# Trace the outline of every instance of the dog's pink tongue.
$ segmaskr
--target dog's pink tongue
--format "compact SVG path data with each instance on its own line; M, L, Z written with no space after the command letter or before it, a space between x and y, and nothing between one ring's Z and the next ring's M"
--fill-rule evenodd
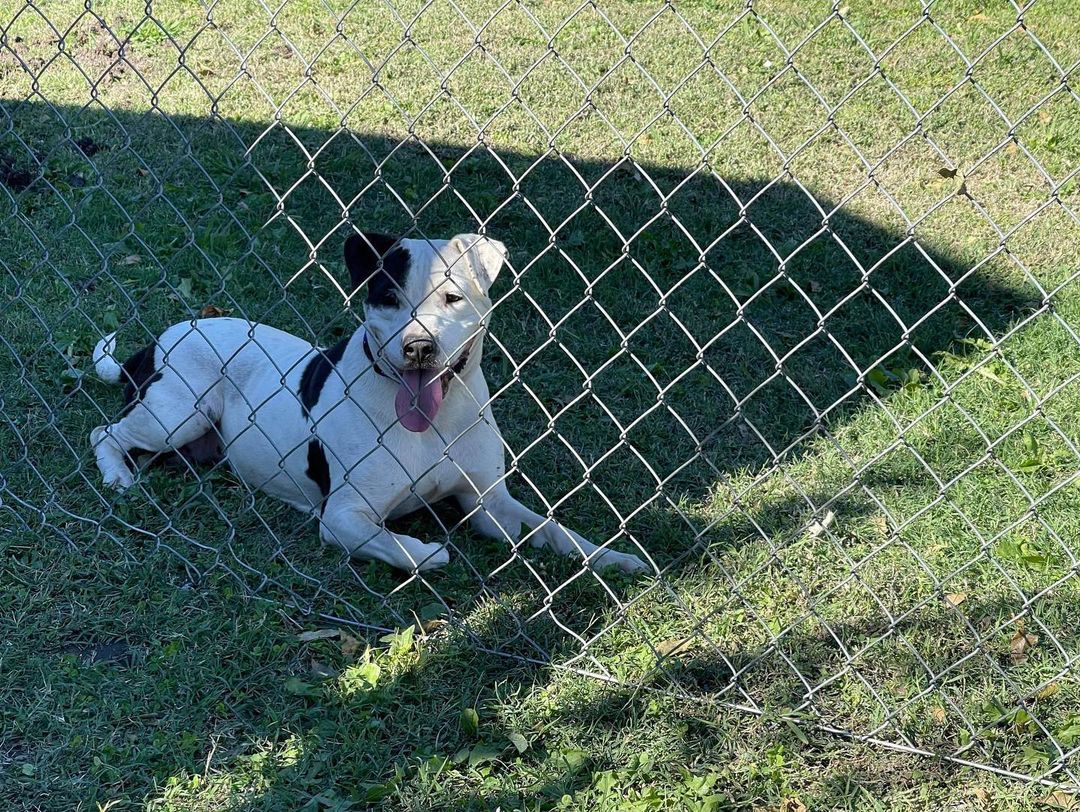
M441 383L438 379L442 370L427 369L423 370L408 370L401 372L402 382L395 398L396 413L402 425L407 429L414 432L424 432L429 428L441 405L443 394Z

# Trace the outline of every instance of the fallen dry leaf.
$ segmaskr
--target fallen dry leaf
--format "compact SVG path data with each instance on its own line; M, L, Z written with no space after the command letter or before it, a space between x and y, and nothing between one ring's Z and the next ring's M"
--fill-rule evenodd
M142 257L136 254L132 254L124 257L118 261L118 265L123 266L128 266L138 264L142 261Z
M931 715L935 722L939 724L944 724L946 721L946 712L944 708L940 706L935 706L931 711Z
M226 316L232 312L231 310L227 310L214 305L205 305L202 309L200 314L202 318L210 318Z
M343 654L350 657L354 657L363 647L361 641L344 631L339 629L339 636L341 643L341 649Z
M966 593L961 592L957 593L949 593L944 596L945 602L949 605L954 607L958 606L965 601L968 597Z
M1034 647L1039 641L1039 637L1033 634L1024 632L1023 628L1019 628L1010 640L1010 656L1013 664L1019 665L1027 661L1030 649Z
M435 618L424 621L419 624L420 631L425 635L432 635L442 628L448 625L448 621L444 618Z
M678 657L688 655L693 645L693 638L672 638L661 642L656 645L656 652L663 658L674 656Z
M977 802L984 804L989 802L991 798L990 792L984 788L978 787L973 790L972 794Z
M339 630L335 629L321 629L317 630L303 632L296 635L298 642L310 642L318 640L335 638L339 636Z
M1063 790L1056 790L1038 801L1042 804L1056 809L1071 810L1078 808L1078 802L1075 796Z
M1057 694L1060 690L1060 685L1057 683L1049 683L1033 695L1034 701L1039 701L1047 699Z
M312 677L318 680L329 679L338 676L338 672L332 667L313 659L311 662L311 666L310 670Z
M780 805L779 812L807 812L807 808L799 798L796 796L789 798L785 798Z

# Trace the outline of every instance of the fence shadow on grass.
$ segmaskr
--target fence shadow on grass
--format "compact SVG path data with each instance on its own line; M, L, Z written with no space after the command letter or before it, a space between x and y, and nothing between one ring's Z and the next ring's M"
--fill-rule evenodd
M369 134L57 106L27 101L0 105L0 279L11 302L0 360L6 387L0 437L7 462L1 494L28 526L45 527L74 543L99 531L134 544L136 536L178 548L199 571L227 569L250 589L276 595L265 575L319 612L377 626L398 624L426 601L450 608L491 648L608 671L597 619L625 615L615 601L643 603L642 593L662 594L670 612L700 631L701 621L681 600L709 578L731 592L717 558L704 551L759 547L764 568L778 555L774 544L804 526L814 499L790 493L758 505L711 506L727 481L820 453L814 441L872 403L873 384L859 382L872 369L926 371L926 361L966 336L989 338L1039 304L1017 274L928 250L893 225L876 223L813 199L791 181L721 179L705 171L519 154L444 144L402 144ZM180 487L148 485L156 505L100 493L86 438L89 428L119 410L119 396L85 376L89 350L102 331L120 328L122 345L135 349L167 325L212 305L329 344L356 327L357 317L342 308L340 247L351 227L441 237L478 228L477 218L509 247L511 266L494 288L497 304L485 365L499 422L521 472L510 484L528 503L557 505L557 515L593 539L640 544L664 570L663 585L643 588L639 579L609 579L607 591L569 562L540 557L542 576L507 562L506 548L455 531L456 563L421 586L372 567L351 567L318 546L312 526L248 493L218 470L210 483L180 474ZM633 627L649 655L680 624L657 618L654 627ZM456 519L416 516L402 524L430 537ZM745 610L738 589L709 605L709 614ZM477 599L495 602L506 627L477 619ZM844 518L865 510L865 504L841 499L833 507ZM729 661L754 661L750 650L724 652Z
M423 643L427 658L344 701L337 694L350 680L331 679L304 699L281 694L274 715L257 713L241 719L243 732L254 741L290 742L287 768L266 759L258 791L238 793L237 809L277 808L296 799L319 798L331 809L334 803L400 800L402 808L476 809L489 808L555 809L563 796L589 792L596 803L621 797L638 787L627 751L648 757L652 766L637 778L672 789L672 803L694 797L680 792L682 766L699 776L724 776L715 791L735 805L778 801L789 793L836 808L861 808L862 793L902 790L904 777L890 774L889 754L835 762L830 774L820 776L814 750L839 746L803 724L807 719L770 705L757 720L702 702L691 686L696 681L702 695L710 695L726 663L710 654L671 655L664 677L641 687L609 686L558 688L547 672L505 659L484 657L465 639L440 635ZM1071 701L1051 696L1036 700L1016 684L999 693L977 718L965 718L956 708L975 667L957 668L937 686L926 685L921 656L897 644L875 668L891 670L917 688L908 695L883 695L863 711L883 717L866 721L860 732L950 755L967 729L974 743L963 756L996 760L1023 773L1053 775L1046 764L1025 765L1009 759L1040 749L1052 760L1060 753L1047 740L1068 713ZM1010 601L993 599L896 625L892 641L917 631L949 645L987 617L1002 624L1017 608ZM521 716L512 715L489 695L478 706L481 720L476 733L463 732L457 712L474 704L479 686L499 684L512 694L550 695ZM825 645L818 634L797 633L783 644L804 665L829 666L845 659L835 645ZM858 617L834 629L847 642L885 632L873 617ZM749 763L782 746L788 766L774 775L754 774ZM921 784L946 785L961 768L952 764L926 762ZM799 692L797 681L778 659L771 677L781 683L775 690ZM209 723L206 740L236 741L236 720L229 720L226 734ZM297 665L316 659L335 664L326 647L306 650ZM985 654L1005 671L1016 669L992 643ZM208 689L226 698L246 693L244 683ZM512 770L520 779L513 789L487 778ZM474 774L464 766L474 748L484 752ZM529 749L519 756L509 737L523 733ZM224 747L213 772L229 772L228 748ZM611 770L615 786L604 794L599 775ZM859 795L845 806L845 786ZM253 769L246 762L239 771L250 778ZM1031 711L1026 718L1014 713L1021 706ZM1071 600L1059 608L1076 614ZM854 682L858 665L846 669ZM768 656L764 649L743 656Z

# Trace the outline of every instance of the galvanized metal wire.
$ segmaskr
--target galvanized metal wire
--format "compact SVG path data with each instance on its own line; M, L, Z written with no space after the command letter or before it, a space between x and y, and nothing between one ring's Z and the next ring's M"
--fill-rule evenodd
M886 46L870 44L837 0L802 39L790 43L752 0L719 31L703 35L674 2L657 3L654 14L628 34L602 2L585 2L554 26L530 3L507 0L478 18L447 0L475 44L450 66L426 51L414 30L426 9L383 4L402 32L399 48L376 62L355 43L345 24L358 5L321 4L337 33L315 53L289 38L290 5L256 4L268 22L258 42L235 42L218 22L228 3L205 3L199 28L176 40L153 2L126 35L90 0L74 22L53 22L49 4L25 0L0 21L0 54L17 95L4 94L0 133L15 157L0 164L7 243L26 242L0 261L14 307L0 334L8 378L0 392L1 425L9 455L0 474L0 501L11 532L49 533L77 547L104 536L132 557L163 548L183 562L193 584L224 575L253 595L334 621L377 630L412 624L424 610L442 616L479 648L616 682L712 701L916 753L925 753L1035 781L1078 786L1075 737L1045 719L1043 702L1075 677L1077 653L1071 632L1035 610L1078 577L1075 542L1041 514L1080 480L1079 440L1055 420L1050 404L1080 377L1066 374L1047 392L1032 386L1006 349L1029 326L1050 320L1079 347L1075 326L1055 307L1080 268L1048 283L1014 246L1025 227L1050 212L1080 227L1067 190L1080 171L1051 172L1017 132L1056 100L1080 101L1071 83L1077 65L1061 64L1025 19L1039 3L1011 4L1016 21L977 53L966 53L938 19L933 2ZM500 209L523 205L546 246L536 257L515 257L496 291L487 363L500 366L487 407L505 427L502 402L513 395L548 419L514 428L504 480L540 513L576 528L573 510L587 500L598 505L608 534L596 543L640 555L652 572L632 587L575 561L563 565L528 551L529 533L483 559L462 539L469 516L434 507L420 520L425 540L446 542L458 567L451 583L437 571L396 575L319 550L314 522L277 509L219 464L209 469L187 465L166 474L187 484L170 494L161 481L140 477L135 496L118 499L102 487L84 429L116 418L120 404L87 378L86 350L110 327L85 300L92 284L116 290L119 333L152 338L161 325L143 317L151 297L172 297L181 321L192 297L145 226L166 215L181 234L172 250L211 270L219 261L203 240L210 217L179 202L175 175L187 173L210 191L215 227L241 235L237 261L280 294L272 307L254 308L233 276L212 284L214 305L260 321L288 320L317 340L356 328L358 307L336 314L351 292L336 270L342 242L367 198L380 194L404 216L413 239L442 239L424 219L441 195L469 214L457 230L486 232ZM925 124L960 94L974 94L991 110L1002 133L959 177L973 175L1009 150L1021 154L1040 201L1015 222L998 225L987 202L958 188L996 237L997 246L957 275L946 270L919 234L953 197L911 214L878 176L915 143L956 173L949 150ZM89 113L118 134L115 148L158 192L134 205L105 174L93 179L94 204L120 212L128 226L104 245L69 188L88 180L59 177L49 166L79 138L74 121ZM592 174L557 146L560 133L522 101L522 85L547 64L557 64L581 89L574 114L604 119L617 145L611 164ZM426 143L417 113L397 99L385 73L396 52L419 56L442 84L424 109L447 103L477 134L447 159L445 145ZM1013 599L992 616L951 615L967 645L942 659L929 654L915 627L949 603L950 586L975 566L991 567ZM1057 85L1018 114L1007 112L980 82L979 69L1003 42L1019 37L1043 53ZM930 105L912 103L884 65L910 38L931 33L966 68ZM885 84L912 119L881 154L872 157L836 120L851 100L872 83ZM1071 455L1072 472L1038 494L998 456L1036 421ZM738 25L754 24L784 57L770 78L749 94L714 61L713 51ZM708 74L736 97L743 113L705 144L672 110L672 101L696 76ZM225 171L203 168L191 138L201 123L179 122L159 102L159 92L178 75L206 96L208 136L235 144L238 160ZM818 87L800 67L800 56L826 28L843 30L866 54L866 69L842 89ZM962 312L983 344L960 375L947 377L911 336L949 309ZM1034 292L1031 305L1014 318L993 324L958 291L993 262L1003 262ZM867 190L885 198L901 228L885 255L868 264L835 225ZM660 84L636 57L635 46L660 19L683 26L694 41L694 66L674 88ZM1004 474L1027 504L989 532L955 501L956 488L988 464ZM878 288L875 273L906 250L937 274L948 293L914 317ZM941 474L911 439L925 422L947 409L981 439L981 453L956 470ZM996 369L1021 383L1028 406L1004 432L987 432L958 392ZM828 134L856 156L859 182L826 203L790 168ZM879 363L903 350L925 371L936 393L916 420L898 419L874 377ZM759 103L784 82L797 82L820 103L820 117L794 148L777 140L758 114ZM630 66L664 101L628 138L595 100L606 80ZM825 307L790 272L795 261L822 240L847 257L861 280ZM143 85L155 127L179 145L169 161L143 155L130 115L99 101L119 71ZM711 169L718 148L740 127L768 144L780 170L750 190ZM634 154L641 134L660 121L676 126L699 151L701 161L672 186ZM604 20L623 52L592 79L579 74L559 43L560 34L584 13ZM1032 591L992 552L1019 530L1034 525L1066 563ZM780 283L814 316L815 328L784 348L775 348L747 314ZM749 231L772 254L772 276L746 296L712 263L711 250ZM924 520L947 508L979 546L978 554L943 573L912 540ZM623 259L648 280L656 297L655 311L630 330L595 292ZM545 52L524 68L507 68L492 54L488 31L506 8L522 14L548 39ZM705 242L673 212L679 193L705 177L716 184L738 217ZM898 516L872 481L883 462L900 453L936 492L918 511ZM897 343L866 364L841 330L853 301L866 299L896 324ZM818 403L790 368L801 352L822 342L854 371L849 386ZM753 206L782 187L815 213L816 226L788 247L754 220ZM614 173L630 173L657 204L636 232L624 233L596 202ZM733 303L734 317L702 340L672 299L682 284L708 274L715 298ZM740 329L754 333L769 358L749 390L738 391L708 354ZM567 244L567 224L584 212L616 233L623 252L609 268L582 268ZM456 71L477 54L504 78L487 121L479 118L448 89ZM561 222L550 221L525 190L531 170L545 161L570 177L582 200ZM683 236L684 272L663 280L631 254L649 226L661 220ZM837 429L855 401L892 420L893 441L870 457L853 455ZM454 171L478 155L509 179L513 194L486 215L461 188ZM866 564L897 550L929 586L914 597L884 594L864 581ZM549 145L525 161L502 150L487 125L510 108L524 111ZM321 86L313 66L335 48L350 49L367 65L350 106ZM826 586L809 583L785 563L792 537L824 540L843 573ZM773 386L795 393L811 419L782 442L750 407ZM662 465L629 438L657 416L686 434L695 452L678 466ZM612 351L599 367L580 362L564 332L582 308L612 329ZM876 509L885 526L876 544L852 554L835 518L853 498ZM603 454L580 453L578 436L564 429L564 416L585 403L605 416L616 439ZM402 156L421 156L445 168L440 186L429 198L400 190L386 176ZM248 61L268 41L299 66L304 79L284 94L263 85ZM607 370L622 364L652 401L629 421L598 393ZM707 434L673 402L676 391L701 374L725 413ZM400 136L375 143L348 125L353 109L371 97L389 106L401 121ZM634 339L655 328L688 344L695 359L683 370L660 372ZM788 464L812 440L840 471L830 492L810 491ZM708 445L727 430L763 451L765 463L739 479ZM579 302L554 305L544 285L529 284L544 257L559 259L583 291ZM652 493L630 507L595 483L612 460L629 465ZM967 668L977 662L998 687L1003 706L977 719L963 697ZM526 459L545 442L577 462L566 486L553 493ZM876 608L880 622L854 635L828 607L838 596L862 590ZM227 90L242 84L275 112L268 120L242 124L217 110ZM709 472L723 507L703 517L681 498L680 478L691 469ZM800 603L779 622L748 594L781 570ZM152 30L171 55L165 75L145 76L128 51L138 30ZM768 553L753 565L736 567L714 543L716 530L733 524ZM546 338L528 347L507 340L499 318L517 301L542 323ZM291 202L304 184L319 186L338 223L316 234ZM796 517L781 539L752 505L776 487L789 494ZM317 135L289 120L289 104L312 93L339 123ZM1046 667L1028 674L1001 656L1000 640L1035 635ZM255 180L272 199L267 220L257 229L235 208L236 188ZM42 80L59 63L83 77L84 108L58 101ZM276 227L303 243L306 260L277 268L259 242ZM894 695L875 672L885 649L901 652L916 690ZM742 652L713 640L718 622L735 613L765 644ZM346 144L364 175L347 190L320 167L323 157ZM161 272L147 291L126 286L116 243ZM680 580L698 568L730 595L702 611ZM650 511L663 511L682 546L660 550L637 528ZM207 41L227 52L234 74L209 79L190 64ZM109 51L103 65L83 66L69 43L91 25ZM575 387L558 402L539 378L551 357L576 371ZM335 299L323 317L293 299L290 288L314 278ZM287 183L264 163L263 147L287 144L299 169ZM629 669L607 648L615 634L649 652L648 661ZM831 657L809 669L802 655L810 625ZM912 723L932 704L954 723L945 734ZM766 688L769 679L792 680L794 700L778 707ZM57 333L60 322L76 322L85 338L81 355ZM44 144L28 120L46 117L65 136ZM64 243L79 251L86 275L71 279ZM31 23L49 36L31 48L15 33ZM1017 751L1033 741L1043 753L1022 767ZM839 686L861 697L836 715ZM48 301L28 291L31 279L53 284ZM60 207L46 219L32 198ZM46 338L28 352L24 333ZM93 162L92 143L77 148ZM261 538L258 556L246 541Z

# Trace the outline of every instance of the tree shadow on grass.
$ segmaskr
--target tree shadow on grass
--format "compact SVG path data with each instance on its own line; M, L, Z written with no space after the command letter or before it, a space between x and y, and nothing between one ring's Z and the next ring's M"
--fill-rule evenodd
M98 331L117 326L129 346L140 346L166 325L212 304L328 344L356 328L356 316L341 310L341 245L351 226L437 238L482 225L510 248L511 267L495 288L497 303L486 366L503 434L538 496L601 540L637 541L662 562L685 550L686 532L642 523L641 508L704 501L730 474L798 458L825 429L838 426L895 372L928 371L927 361L965 336L987 339L1036 305L1032 287L1003 260L970 270L970 262L933 253L904 232L848 213L784 180L732 181L708 171L572 160L442 144L399 143L356 133L62 107L22 101L3 105L0 145L7 162L22 174L4 193L4 284L15 304L3 362L22 384L16 397L31 410L25 425L7 422L7 438L58 446L58 426L36 413L58 407L112 414L116 408L98 386L71 379Z
M913 370L931 376L930 361L964 337L990 338L1038 306L1032 286L1002 258L979 266L929 250L896 224L871 221L809 195L790 179L731 180L698 170L530 155L445 144L400 143L366 134L9 102L0 107L0 156L5 167L0 252L3 286L13 302L0 353L0 371L8 382L0 439L8 459L2 491L27 527L46 528L73 543L100 530L131 544L137 536L177 548L198 572L227 571L252 592L291 599L327 617L375 627L402 625L427 604L452 615L472 641L490 649L640 681L653 669L603 649L620 625L656 664L658 644L724 613L759 611L741 591L751 575L784 568L777 555L823 503L846 520L866 514L866 502L787 492L752 506L736 495L723 511L710 505L725 484L748 473L773 471L821 454L821 445L861 409L881 408L888 389ZM126 347L141 346L169 324L212 305L329 345L356 327L356 314L341 308L341 245L352 227L436 238L481 227L508 245L511 265L494 290L497 302L485 366L501 428L515 459L511 488L594 539L644 549L665 573L656 585L629 578L596 579L572 563L522 551L535 565L460 530L460 516L432 511L402 524L423 536L450 533L458 555L445 574L404 580L377 566L352 566L317 546L311 525L251 494L220 471L208 478L170 476L180 487L150 481L150 503L101 495L85 438L89 428L120 408L115 394L83 376L89 350L102 332L119 328ZM732 597L711 596L703 613L686 598L713 577ZM728 663L761 662L763 649L750 642L723 655ZM789 582L790 594L807 598L813 589ZM790 648L815 650L809 636Z

